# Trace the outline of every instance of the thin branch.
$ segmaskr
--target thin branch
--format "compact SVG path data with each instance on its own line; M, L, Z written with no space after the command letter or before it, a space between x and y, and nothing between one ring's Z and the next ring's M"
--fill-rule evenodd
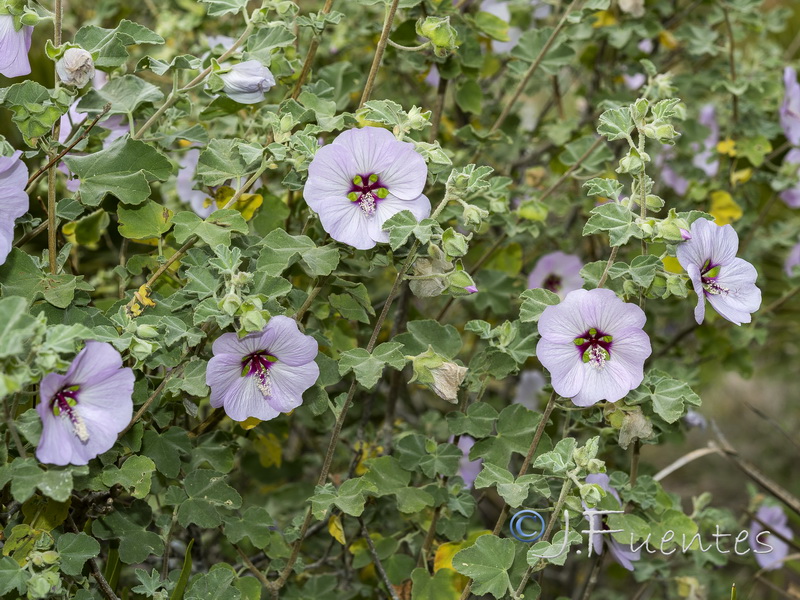
M184 244L184 245L164 262L151 276L147 281L145 285L146 289L150 290L154 284L169 268L174 263L185 255L194 245L200 238L196 235L192 235ZM227 209L234 205L239 199L255 182L267 168L267 164L265 162L236 192L230 200L225 205L222 210ZM133 307L137 302L135 295L125 307L128 314L132 314ZM208 218L214 215L212 214Z
M712 447L696 449L690 452L676 460L672 463L658 472L652 477L656 481L660 481L681 468L698 459L711 454L722 454L721 450L718 447L714 446Z
M173 90L168 96L164 103L142 126L131 138L136 140L140 139L155 123L179 98L181 93L187 91L203 82L213 69L213 64L205 69L190 82L179 90ZM234 42L232 46L219 57L218 62L221 63L234 54L243 43L253 30L254 26L253 22L248 22L247 27L238 39Z
M736 84L737 78L735 62L735 44L734 35L727 6L723 3L720 4L723 10L724 20L726 26L729 44L729 61L731 78L732 84ZM732 101L733 117L734 123L738 123L739 119L739 115L738 96L732 92Z
M316 297L320 292L328 278L328 275L319 280L309 294L304 303L293 317L298 323L301 322L305 313L310 307Z
M371 68L359 104L359 109L369 100L382 59L388 40L399 2L399 0L394 0L387 10L383 28L376 50Z
M95 559L90 557L89 561L90 569L101 591L107 600L119 600L110 586L102 574Z
M133 417L127 426L118 434L118 439L122 438L134 425L142 416L154 401L162 392L169 381L173 376L178 375L183 371L185 365L183 364L169 371L151 395L140 408Z
M598 288L602 288L607 280L609 271L615 260L620 247L616 246L612 248L611 253L605 267L597 286Z
M441 119L442 114L446 98L446 94L449 80L448 80L443 77L441 77L437 88L437 98L431 121L431 130L429 134L428 142L433 143L438 136Z
M361 531L362 535L366 541L371 558L387 589L393 600L400 600L394 587L391 583L378 555L373 541L364 523L363 519L359 516L358 520L361 526Z
M25 234L13 245L16 247L20 247L22 246L37 236L46 229L48 228L48 221L45 220L38 226L26 234Z
M25 190L27 194L31 194L33 184L47 171L57 163L77 145L88 136L91 130L98 122L102 117L106 115L111 108L111 103L107 103L101 112L87 125L85 129L79 137L60 152L44 166L40 168L28 179Z
M24 459L27 458L27 454L21 439L16 429L10 409L8 399L3 399L3 408L6 425L17 449L19 456Z
M272 585L267 578L252 562L237 544L232 544L234 548L240 556L243 562L251 573L261 582L263 586L269 590L272 590Z
M430 46L430 42L426 42L422 44L415 46L407 46L399 44L395 42L388 38L388 44L393 47L399 50L413 52L421 51Z
M301 89L310 72L312 64L319 46L322 32L317 33L319 34L315 34L310 44L309 49L300 74L293 88L291 95L291 99L296 99L299 95ZM327 0L320 13L326 15L330 13L334 0Z

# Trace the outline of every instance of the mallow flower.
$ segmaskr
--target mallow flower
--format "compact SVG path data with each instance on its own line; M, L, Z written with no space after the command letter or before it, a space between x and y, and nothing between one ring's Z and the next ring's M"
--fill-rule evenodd
M751 527L748 539L751 547L754 551L755 558L760 567L766 570L775 570L780 568L789 552L789 545L777 535L790 540L793 539L793 533L788 524L788 518L780 506L770 506L762 504L755 515L756 519L751 522Z
M368 249L389 241L389 233L383 230L384 222L402 210L409 210L418 221L428 217L431 211L430 200L422 193L427 177L427 167L423 158L417 153L413 144L399 141L387 130L379 127L364 127L343 132L329 144L320 148L309 166L309 176L303 192L306 202L319 216L323 227L333 239L360 249Z
M552 385L556 393L565 398L570 398L576 406L585 407L593 405L602 400L616 402L642 383L644 361L651 353L650 339L643 330L646 319L644 312L636 305L624 302L611 290L599 288L591 290L577 290L570 292L560 304L549 306L542 313L538 325L540 336L536 354L544 368L550 372Z
M788 255L784 263L784 269L788 277L794 276L795 267L800 264L800 243L793 246Z
M181 201L189 204L196 214L204 219L217 209L216 203L209 200L209 195L203 191L195 189L194 184L194 177L199 160L200 150L193 147L187 151L179 161L179 165L180 169L176 178L176 190Z
M599 555L603 552L604 547L608 548L609 552L616 562L629 571L634 571L633 562L640 560L640 550L633 551L630 545L621 544L609 534L596 533L591 535L592 550ZM615 499L620 506L622 506L619 494L609 483L608 475L601 473L587 475L585 481L589 484L595 484L599 486ZM588 517L590 524L590 529L594 531L601 531L601 515L593 514ZM603 524L604 529L610 529Z
M704 321L706 297L717 312L726 319L738 325L751 322L751 314L761 306L761 291L755 284L757 277L757 270L748 262L735 256L739 246L738 236L731 225L719 226L705 219L697 219L690 227L691 238L679 244L676 253L679 263L688 274L698 298L698 302L694 312L697 323L700 324Z
M797 74L794 68L786 66L784 70L784 84L785 88L784 99L779 112L781 126L787 139L792 145L796 146L800 145L800 84L797 79Z
M0 157L0 266L4 263L13 246L13 231L15 219L19 218L27 212L29 207L29 201L28 196L25 192L28 176L28 169L20 158L21 152L17 151L11 156Z
M272 317L262 331L250 334L241 339L234 333L223 334L213 344L213 356L208 363L206 382L211 389L210 404L216 408L223 407L227 415L232 419L240 422L252 417L264 421L273 419L281 413L288 413L302 404L302 394L315 383L319 376L319 366L313 361L318 353L318 344L313 337L301 333L295 321L288 317L279 315Z
M795 187L784 190L780 193L780 198L791 208L800 208L800 185L795 186ZM783 162L786 164L795 166L798 175L800 175L800 148L792 148L786 155Z
M579 257L559 251L556 251L542 256L537 262L533 270L528 277L528 289L543 288L558 294L562 299L570 292L583 287L584 281L580 274L583 264Z
M118 435L130 422L133 412L132 396L135 378L132 369L123 367L122 356L111 344L104 342L88 341L84 349L79 352L65 374L50 373L44 377L40 385L40 402L36 408L44 428L35 454L40 462L58 465L85 465L93 458L109 450L114 444Z
M91 54L87 51L80 48L68 48L63 55L56 63L56 71L61 82L67 85L73 85L78 88L82 88L94 77L95 69L93 60Z
M276 84L274 77L270 70L257 60L249 60L244 62L233 65L229 71L220 75L224 85L223 92L233 100L242 104L254 104L264 100L264 94Z
M461 435L458 442L457 446L462 453L462 456L459 462L459 467L458 474L464 480L466 489L472 489L475 481L482 468L483 459L478 459L473 461L469 459L469 452L476 442L475 439L468 435Z
M709 129L709 135L703 140L701 148L698 144L693 145L693 149L696 153L692 160L692 164L703 171L707 177L713 177L717 174L719 166L719 161L716 149L719 139L719 126L716 117L716 111L713 104L706 104L700 110L698 119L698 123Z
M33 26L22 26L18 31L14 25L14 18L10 15L0 15L0 75L11 78L31 74L31 69L28 55L31 45Z

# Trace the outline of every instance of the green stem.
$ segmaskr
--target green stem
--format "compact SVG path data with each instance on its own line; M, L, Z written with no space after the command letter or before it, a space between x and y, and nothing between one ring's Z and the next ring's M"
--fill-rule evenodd
M359 109L369 100L387 43L399 2L399 0L393 0L387 10L383 28L376 50L373 61L362 95L359 105Z

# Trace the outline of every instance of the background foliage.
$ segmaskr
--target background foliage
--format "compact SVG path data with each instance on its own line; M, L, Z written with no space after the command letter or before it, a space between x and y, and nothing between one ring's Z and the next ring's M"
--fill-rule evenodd
M795 168L780 165L789 146L778 122L783 67L798 58L794 4L753 0L646 1L641 16L626 2L587 0L534 7L527 1L430 0L309 2L64 0L63 40L91 49L110 82L101 89L85 88L79 106L90 114L63 160L81 184L71 192L61 171L55 180L57 237L50 250L45 236L47 176L31 184L30 213L16 222L16 247L0 270L0 390L5 444L0 449L3 519L0 595L6 598L402 598L443 600L476 595L535 598L726 598L734 581L751 598L797 597L797 560L766 574L751 557L713 551L645 556L629 574L607 557L587 557L580 513L593 488L584 483L591 458L602 460L628 509L613 526L635 534L740 532L766 496L798 510L794 388L781 385L797 357L797 280L782 271L800 219L777 195L797 182ZM621 402L577 410L566 400L547 405L550 387L533 385L538 316L556 295L526 288L527 275L541 254L559 249L582 256L587 289L603 282L629 302L644 304L653 348L644 383ZM419 224L405 212L390 220L391 242L363 252L331 241L303 200L302 189L315 151L346 128L381 125L415 146L429 164L427 194L442 212ZM39 380L50 371L62 372L86 339L113 343L136 373L136 417L114 448L85 467L51 467L32 458L42 428L35 410ZM320 343L320 378L296 411L268 422L234 423L209 407L205 374L211 343L222 331L256 332L276 313L292 316ZM691 317L695 299L674 258L675 218L691 222L705 213L734 225L741 239L740 255L757 266L764 302L751 323L737 328L712 313L699 328ZM31 77L1 83L3 154L20 148L32 174L65 148L50 132L75 99L53 82L53 64L44 51L53 24L45 19L34 30ZM202 69L215 69L222 49L209 47L208 37L224 34L242 40L233 57L267 64L278 82L261 104L242 105L207 88ZM456 406L439 399L409 361L429 350L469 368ZM203 220L177 191L178 164L190 148L200 149L196 186L224 208ZM546 538L532 547L510 537L504 518L519 507L538 508L550 521ZM697 119L708 103L717 110L719 171L711 177L691 162L710 133ZM476 439L468 458L484 462L473 491L463 485L458 437ZM656 473L673 459L712 440L717 451L669 477ZM534 557L565 536L559 508L570 510L572 553L551 562ZM682 419L690 407L720 419L722 433L689 431ZM128 134L104 146L107 129L87 126L109 106ZM645 139L650 162L631 164L641 154L635 134L645 124L675 127ZM652 183L646 216L627 198ZM393 16L389 46L380 34L386 13ZM386 46L373 81L369 76L377 48ZM406 284L406 274L448 273ZM507 20L489 12L496 3L508 8ZM688 182L680 193L670 186L676 174ZM636 91L624 77L645 75Z

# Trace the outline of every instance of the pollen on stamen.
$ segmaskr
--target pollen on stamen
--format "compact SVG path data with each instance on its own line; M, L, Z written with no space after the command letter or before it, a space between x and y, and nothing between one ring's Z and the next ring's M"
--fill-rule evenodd
M359 205L362 211L368 216L372 216L376 211L376 203L374 195L370 191L361 196L359 201Z
M599 370L604 366L607 356L607 352L602 348L598 346L592 346L587 350L588 356L588 361L591 366Z
M272 386L270 377L268 371L263 370L257 374L257 386L259 390L266 399L272 395Z

